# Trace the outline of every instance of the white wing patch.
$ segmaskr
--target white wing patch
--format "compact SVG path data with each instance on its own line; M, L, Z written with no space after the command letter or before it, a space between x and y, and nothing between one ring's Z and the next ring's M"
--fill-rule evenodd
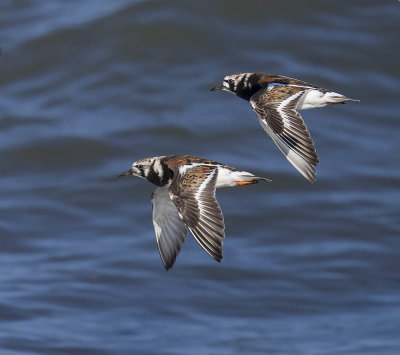
M195 199L197 200L199 206L200 212L201 215L204 209L203 203L201 199L201 196L203 191L208 184L212 179L216 173L217 171L217 169L213 169L215 170L212 170L205 180L203 181L195 195Z
M315 89L314 87L301 85L291 84L286 84L274 82L270 82L272 83L268 83L267 90L267 91L271 91L274 88L278 86L279 87L285 86L296 87L303 88L304 90L305 91L311 89Z
M303 94L303 91L300 91L295 94L282 101L278 107L277 106L277 110L283 121L285 127L292 127L290 119L287 115L284 110L289 104L291 102L296 99Z
M222 261L222 247L224 236L224 225L223 216L219 205L215 197L216 181L218 177L218 169L215 164L207 164L205 163L188 165L181 170L186 172L185 175L178 174L174 174L174 178L169 187L169 192L171 199L174 203L188 229L196 240L211 257L218 261Z
M213 178L216 173L218 172L216 168L210 172L210 173L207 178L203 181L198 190L194 196L198 204L200 216L200 218L205 214L209 213L209 212L208 208L204 205L204 203L201 198L203 191L209 183ZM212 226L206 219L202 219L202 222L212 227Z
M188 169L192 169L194 167L202 165L210 165L212 164L207 164L201 163L203 164L196 163L192 163L190 164L180 165L178 169L179 169L179 175L181 176L185 175L185 174Z

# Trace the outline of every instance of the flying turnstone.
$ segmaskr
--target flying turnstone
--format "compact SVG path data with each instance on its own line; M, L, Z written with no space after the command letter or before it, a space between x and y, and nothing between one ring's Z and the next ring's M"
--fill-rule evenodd
M166 271L172 267L189 231L205 251L219 263L222 259L222 246L225 235L224 230L224 219L219 205L215 196L215 189L220 187L239 186L257 183L262 180L269 181L265 178L255 176L250 173L213 161L185 155L174 155L145 158L134 162L132 168L119 176L133 175L144 178L158 186L152 193L153 223L159 252Z
M329 104L343 104L347 101L359 101L296 79L277 75L262 73L237 73L225 76L223 83L211 89L211 91L220 90L230 91L243 99L249 101L259 120L261 125L288 160L303 176L311 182L315 181L315 168L319 161L311 136L298 110L323 107Z

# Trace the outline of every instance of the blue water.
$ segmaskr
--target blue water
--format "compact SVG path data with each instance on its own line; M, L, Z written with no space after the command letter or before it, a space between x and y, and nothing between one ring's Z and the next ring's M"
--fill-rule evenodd
M291 354L400 354L400 171L399 167L400 3L394 0L265 2L257 1L176 2L158 1L41 1L1 1L0 10L0 354L219 354ZM225 217L226 231L223 263L217 264L189 237L173 269L165 273L158 254L151 218L150 194L155 187L143 180L115 177L141 157L168 154L188 154L216 160L272 179L271 183L232 189L221 189L216 193ZM301 112L319 152L318 181L309 185L283 157L262 130L248 103L227 93L207 91L226 75L238 71L260 71L291 76L361 100L354 103Z

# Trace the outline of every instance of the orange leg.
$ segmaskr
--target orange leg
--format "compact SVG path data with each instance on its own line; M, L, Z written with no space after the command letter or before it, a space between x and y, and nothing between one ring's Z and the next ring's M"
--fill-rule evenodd
M237 183L235 184L239 186L252 184L257 183L257 180L253 180L251 181L238 181L234 182Z

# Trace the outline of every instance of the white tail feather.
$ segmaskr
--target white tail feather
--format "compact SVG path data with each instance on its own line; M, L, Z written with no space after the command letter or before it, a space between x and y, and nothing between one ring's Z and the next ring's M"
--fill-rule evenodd
M360 101L355 99L349 98L345 96L335 92L327 92L325 93L316 89L312 89L307 91L303 97L299 102L296 109L302 110L323 107L329 104L336 104L343 103L347 101Z
M266 178L260 177L255 176L249 172L243 171L233 171L229 169L223 167L219 167L218 175L216 183L216 188L225 187L236 186L238 182L243 181L241 182L252 181L257 182L261 180L270 181Z

